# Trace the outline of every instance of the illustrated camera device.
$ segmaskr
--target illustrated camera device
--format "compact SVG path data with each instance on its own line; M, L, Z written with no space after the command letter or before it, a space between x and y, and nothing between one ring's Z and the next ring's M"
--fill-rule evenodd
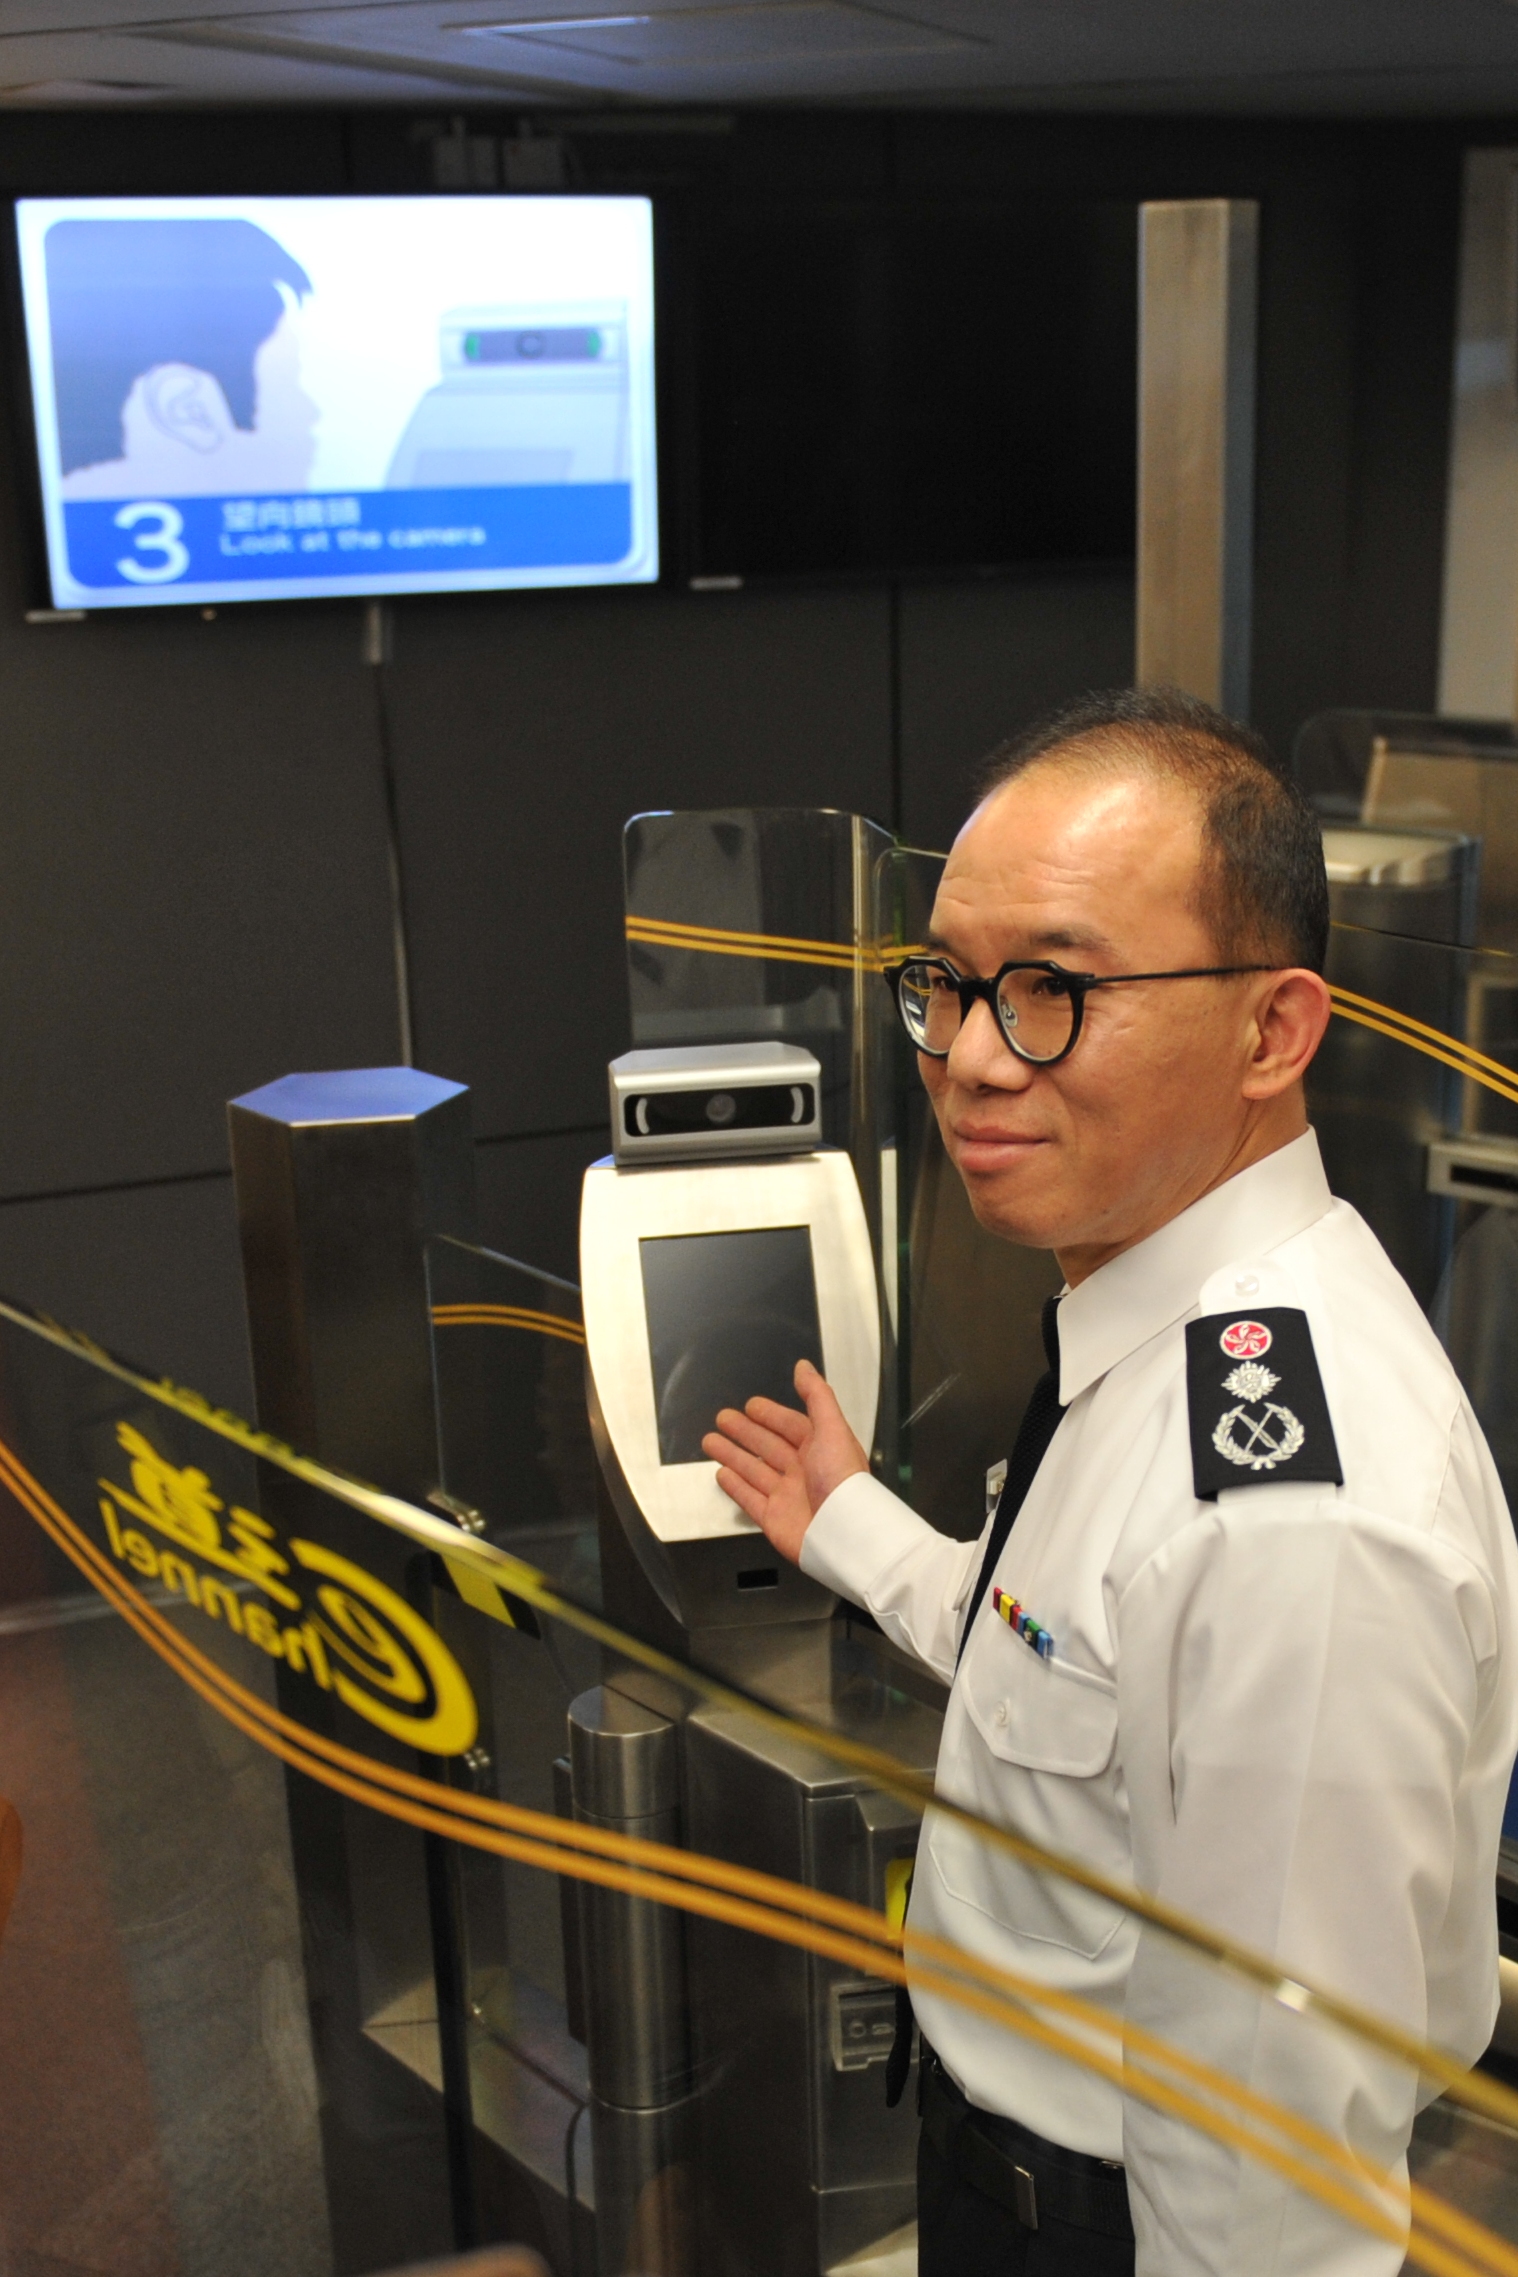
M581 1271L592 1428L610 1499L646 1577L685 1630L825 1617L832 1596L784 1561L723 1491L700 1443L720 1411L760 1394L797 1408L796 1361L807 1357L825 1373L853 1430L868 1449L874 1431L880 1363L879 1299L868 1226L852 1163L844 1151L820 1146L820 1068L812 1055L794 1047L752 1044L629 1053L611 1064L614 1155L587 1170L581 1200Z
M445 311L440 324L440 381L421 397L396 446L385 479L385 487L437 489L621 482L629 480L628 330L625 306L620 302L482 305Z

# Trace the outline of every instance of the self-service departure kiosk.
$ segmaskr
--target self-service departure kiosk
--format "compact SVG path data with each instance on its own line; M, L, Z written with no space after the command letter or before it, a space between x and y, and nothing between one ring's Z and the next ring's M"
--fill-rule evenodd
M861 1443L871 1447L880 1386L880 1297L864 1209L849 1155L820 1145L819 1066L806 1050L765 1043L634 1052L611 1065L612 1155L585 1175L581 1263L591 1421L603 1477L602 1572L609 1617L763 1694L931 1771L941 1722L929 1680L917 1688L869 1630L849 1624L828 1592L790 1566L722 1493L700 1443L719 1409L760 1393L799 1406L792 1373L803 1356L822 1367ZM887 2110L882 2075L895 2024L893 1989L811 1955L603 1892L580 1915L602 2277L636 2268L717 2277L824 2277L903 2231L914 2217L915 2099ZM916 1814L815 1750L737 1713L696 1705L609 1655L605 1682L569 1710L574 1811L603 1825L676 1827L684 1845L885 1910L899 1897L918 1833Z
M804 1049L760 1044L629 1053L610 1067L614 1153L585 1176L581 1224L582 1272L593 1431L609 1496L624 1536L667 1613L688 1633L826 1617L832 1597L787 1564L721 1490L700 1442L720 1409L759 1393L795 1407L794 1368L805 1357L826 1372L858 1437L871 1444L880 1373L879 1308L868 1227L849 1156L819 1145L819 1067Z

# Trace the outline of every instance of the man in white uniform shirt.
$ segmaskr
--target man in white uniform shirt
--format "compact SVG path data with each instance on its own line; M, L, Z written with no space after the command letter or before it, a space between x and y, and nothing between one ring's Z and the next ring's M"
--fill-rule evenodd
M1328 1019L1326 883L1317 821L1251 734L1173 691L1091 698L1004 752L942 875L928 948L894 980L946 1146L982 1225L1009 1240L1055 1251L1067 1288L1045 1315L1053 1372L1031 1400L995 1519L973 1545L941 1535L876 1482L821 1375L797 1368L806 1414L756 1399L705 1441L725 1488L778 1546L951 1682L938 1790L1157 1896L1470 2062L1487 2046L1496 2009L1495 1862L1518 1714L1509 1656L1518 1555L1496 1472L1459 1383L1410 1293L1357 1213L1328 1193L1302 1085ZM1393 2277L1402 2253L1098 2077L927 1991L916 1992L924 2049L919 2184L921 2277L1125 2277L1308 2277ZM1024 1871L950 1819L929 1815L911 1896L911 1925L1129 2017L1311 2118L1386 2170L1401 2171L1418 2089L1393 2064L1261 2001L1086 1891Z

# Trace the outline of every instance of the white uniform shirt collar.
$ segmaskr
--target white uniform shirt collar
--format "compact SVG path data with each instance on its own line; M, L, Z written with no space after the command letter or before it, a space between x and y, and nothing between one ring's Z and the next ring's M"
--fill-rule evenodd
M1231 1178L1145 1239L1106 1264L1064 1297L1059 1307L1060 1399L1065 1406L1120 1361L1192 1310L1205 1280L1235 1259L1266 1253L1320 1220L1332 1202L1315 1135L1310 1131Z

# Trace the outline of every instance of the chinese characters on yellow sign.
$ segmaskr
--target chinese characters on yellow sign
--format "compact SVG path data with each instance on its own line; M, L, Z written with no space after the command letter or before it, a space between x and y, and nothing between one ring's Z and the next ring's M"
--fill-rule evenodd
M313 1541L295 1538L281 1546L275 1527L257 1513L222 1501L205 1471L171 1463L132 1424L121 1422L116 1437L129 1463L130 1487L101 1477L100 1508L112 1557L141 1580L155 1583L340 1699L348 1708L393 1738L440 1756L458 1755L472 1746L479 1726L474 1698L462 1671L440 1636L397 1592L356 1563Z

